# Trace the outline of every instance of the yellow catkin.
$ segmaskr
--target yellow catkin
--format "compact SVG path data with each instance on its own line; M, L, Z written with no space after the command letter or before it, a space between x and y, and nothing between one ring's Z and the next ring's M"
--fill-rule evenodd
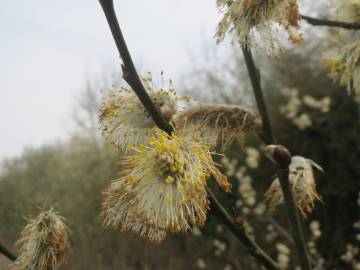
M298 31L300 24L300 17L298 4L298 0L241 0L217 0L217 5L224 15L217 28L216 37L219 42L223 41L227 33L233 33L235 38L239 41L242 46L247 47L259 47L264 50L269 54L275 56L281 51L282 47L280 40L278 26L282 27L287 33L289 39L292 43L299 44L303 42L303 36Z
M112 91L103 101L100 108L99 122L101 131L106 140L120 150L127 152L134 146L144 143L151 134L151 130L155 127L155 123L135 93L131 88L121 87ZM171 121L173 116L179 110L178 103L182 100L188 100L189 97L179 98L170 81L166 87L157 88L153 82L151 77L142 77L143 84L155 106L160 112L163 118L167 121Z
M123 231L133 232L152 242L160 242L165 236L165 232L182 232L190 230L192 224L201 225L205 222L209 203L207 198L206 185L207 178L212 174L216 176L217 180L223 188L229 191L231 187L226 177L217 170L209 151L209 145L198 134L197 129L189 128L178 131L171 136L158 129L154 129L151 136L142 148L136 148L121 161L124 168L121 172L120 177L113 182L104 192L104 200L102 206L102 215L104 224L116 227Z
M262 130L262 122L258 114L251 110L246 108L234 105L218 104L201 104L190 107L174 117L174 123L177 128L182 128L194 125L198 126L201 131L203 136L207 138L208 142L214 146L219 146L226 149L234 139L241 141L245 133L249 131L253 131L258 134L261 134Z

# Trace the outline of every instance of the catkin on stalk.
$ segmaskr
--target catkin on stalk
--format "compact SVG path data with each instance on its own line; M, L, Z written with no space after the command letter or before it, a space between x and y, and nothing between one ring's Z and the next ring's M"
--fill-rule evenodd
M180 129L185 127L194 125L198 126L204 136L211 145L215 146L219 146L226 149L234 139L241 141L245 133L251 130L259 134L262 132L262 122L258 114L248 109L236 105L214 104L208 103L210 104L201 104L190 107L174 117L174 123L176 127Z
M115 146L120 150L126 152L130 150L134 146L145 143L148 137L151 136L152 129L156 126L153 120L135 93L131 88L127 88L121 87L121 88L110 92L107 98L105 98L101 106L99 119L101 131L106 140ZM160 112L163 118L167 121L171 121L172 117L179 110L178 102L182 100L188 101L188 97L179 98L176 93L171 81L165 90L162 86L160 89L155 87L151 77L143 77L142 81L147 91L155 106Z
M360 41L358 40L346 44L344 41L336 38L333 38L335 47L323 53L322 58L323 56L322 62L325 67L329 70L328 76L334 81L339 81L342 86L346 87L349 93L355 92L354 93L359 100L360 96Z
M329 72L329 76L334 82L339 82L341 86L345 87L351 95L352 95L358 100L360 100L360 43L359 41L360 35L358 31L351 31L343 29L335 29L329 36L327 44L322 55L322 62L324 66ZM337 1L333 0L331 3L335 12L336 18L340 21L355 22L360 20L360 2L347 0L343 1Z
M280 27L286 31L289 39L292 43L299 44L303 43L303 36L298 31L300 24L300 17L298 4L298 0L217 0L217 4L220 10L225 13L217 28L216 37L219 42L223 41L227 33L231 32L243 47L249 48L254 47L258 47L264 50L270 55L277 56L283 47L280 41L279 30Z
M104 192L104 200L102 206L102 216L105 225L111 225L125 232L130 231L153 242L160 242L165 236L165 232L184 232L190 230L192 225L201 225L205 222L209 204L207 197L206 186L207 178L212 174L216 177L221 186L230 191L230 186L226 177L217 170L209 152L209 146L203 138L199 136L198 130L192 127L180 130L171 136L158 129L153 129L152 135L145 144L134 148L122 161L125 169L121 173L120 177L113 182Z
M312 167L314 167L321 171L324 171L320 166L313 161L300 156L295 156L291 158L291 162L289 166L289 179L296 206L299 210L304 218L313 211L316 200L321 201L320 197L316 190L316 185ZM272 211L276 210L277 206L283 202L283 196L279 180L280 179L276 178L271 185L264 195L269 204L270 208Z
M66 225L64 223L64 218L60 216L52 209L40 213L37 217L30 219L21 234L21 237L16 244L19 248L20 254L14 263L14 268L17 270L55 270L66 261L66 255L69 245Z

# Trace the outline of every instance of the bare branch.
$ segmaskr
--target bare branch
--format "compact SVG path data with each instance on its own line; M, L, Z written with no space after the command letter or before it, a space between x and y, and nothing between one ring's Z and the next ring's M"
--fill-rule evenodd
M288 217L294 231L293 235L296 249L301 267L304 270L309 270L313 268L311 268L310 259L308 253L301 223L299 214L291 191L289 179L289 169L278 169L277 173L280 181L280 183L283 193L285 205Z
M293 230L293 236L297 252L299 262L301 266L302 270L311 270L310 258L309 258L299 215L293 196L289 181L289 172L288 167L290 163L291 156L287 149L281 146L281 150L287 150L280 153L289 156L280 157L279 160L282 164L279 164L277 171L284 198L284 202L288 218ZM256 100L258 105L259 112L263 119L264 129L264 134L263 139L266 144L275 144L276 142L272 132L272 128L265 101L264 100L261 84L260 73L256 67L252 57L251 50L248 48L243 48L243 53ZM282 163L286 160L287 161L286 165Z
M0 253L2 254L9 259L9 260L14 261L17 259L17 256L15 255L4 246L0 243Z
M155 106L145 89L138 74L134 65L121 30L117 19L116 14L114 9L113 0L99 0L105 15L113 36L116 45L120 54L120 56L123 62L122 68L123 70L123 78L131 87L139 98L142 103L151 116L154 121L159 128L165 131L170 135L173 130L172 126L166 121L164 119L161 114Z
M274 261L270 257L266 252L259 247L253 238L246 231L243 225L239 221L237 222L225 209L217 199L216 197L208 187L207 189L211 204L216 214L228 228L241 242L249 252L252 257L257 261L262 264L265 268L274 270L278 270L280 269Z
M346 22L338 21L323 19L316 18L303 15L301 15L301 18L306 21L310 24L316 26L322 26L333 27L344 28L350 30L359 30L360 28L360 23L358 22Z
M253 89L255 97L258 107L261 118L262 117L264 128L263 140L264 140L266 144L274 144L275 140L273 136L272 129L270 121L266 104L263 95L261 83L261 76L259 71L256 67L252 56L251 51L246 48L243 48L243 53L248 71L249 76Z

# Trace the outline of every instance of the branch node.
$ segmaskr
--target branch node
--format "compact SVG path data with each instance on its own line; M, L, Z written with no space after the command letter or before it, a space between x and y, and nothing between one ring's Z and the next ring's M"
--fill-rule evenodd
M287 169L289 166L291 162L291 157L292 157L290 152L288 149L281 145L268 145L265 149L266 155L277 165L282 169Z

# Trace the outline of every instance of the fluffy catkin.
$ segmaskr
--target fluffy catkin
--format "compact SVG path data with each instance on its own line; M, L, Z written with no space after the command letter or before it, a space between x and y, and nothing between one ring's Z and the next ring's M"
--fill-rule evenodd
M190 107L174 117L174 123L177 128L182 128L194 125L199 126L203 135L212 146L219 146L226 149L234 139L241 141L245 133L251 130L258 134L262 133L262 122L258 114L251 110L246 108L234 105L218 104L210 104L201 104Z
M316 190L316 186L315 179L313 172L313 166L319 170L322 171L321 167L311 160L304 158L300 156L294 156L291 160L289 167L289 179L294 198L296 205L304 218L313 211L315 202L317 200L321 201L320 197ZM270 209L273 211L283 202L283 196L279 180L277 177L273 182L270 187L264 195L269 204Z
M156 126L152 118L135 93L131 88L120 87L109 92L102 102L100 109L99 122L101 131L105 139L110 143L123 152L127 152L131 150L133 146L137 146L144 143L151 135L151 130ZM171 121L173 115L181 109L178 103L187 103L190 97L178 97L175 90L170 79L168 84L163 85L159 88L154 83L151 76L141 78L145 88L155 106L166 121Z
M282 45L279 28L284 29L287 33L289 40L293 43L299 44L303 42L303 37L298 31L300 24L300 17L298 4L298 0L217 0L217 5L224 15L217 28L216 37L219 42L223 41L227 33L232 33L242 46L250 48L253 47L258 47L265 51L270 55L277 56L282 49Z
M66 258L66 253L69 247L67 228L64 222L64 218L60 216L52 209L40 213L37 217L30 219L21 233L21 237L16 244L19 248L20 254L14 263L14 269L19 270L54 270L64 263Z
M349 93L358 101L360 101L360 35L358 31L351 31L340 28L330 32L329 37L322 56L322 62L324 66L328 71L328 75L334 82L338 82L347 89ZM347 0L339 1L333 0L330 2L335 12L336 19L340 21L355 22L360 20L360 1Z
M192 225L203 225L206 219L209 203L206 190L206 181L211 174L215 177L220 186L229 192L231 187L226 177L217 169L209 151L210 147L195 127L188 127L177 131L170 136L160 129L153 129L152 135L145 144L135 148L122 159L123 169L119 178L112 182L104 192L104 200L102 206L102 216L104 225L114 227L124 232L132 232L152 242L158 243L164 239L166 232L176 233L189 231Z

